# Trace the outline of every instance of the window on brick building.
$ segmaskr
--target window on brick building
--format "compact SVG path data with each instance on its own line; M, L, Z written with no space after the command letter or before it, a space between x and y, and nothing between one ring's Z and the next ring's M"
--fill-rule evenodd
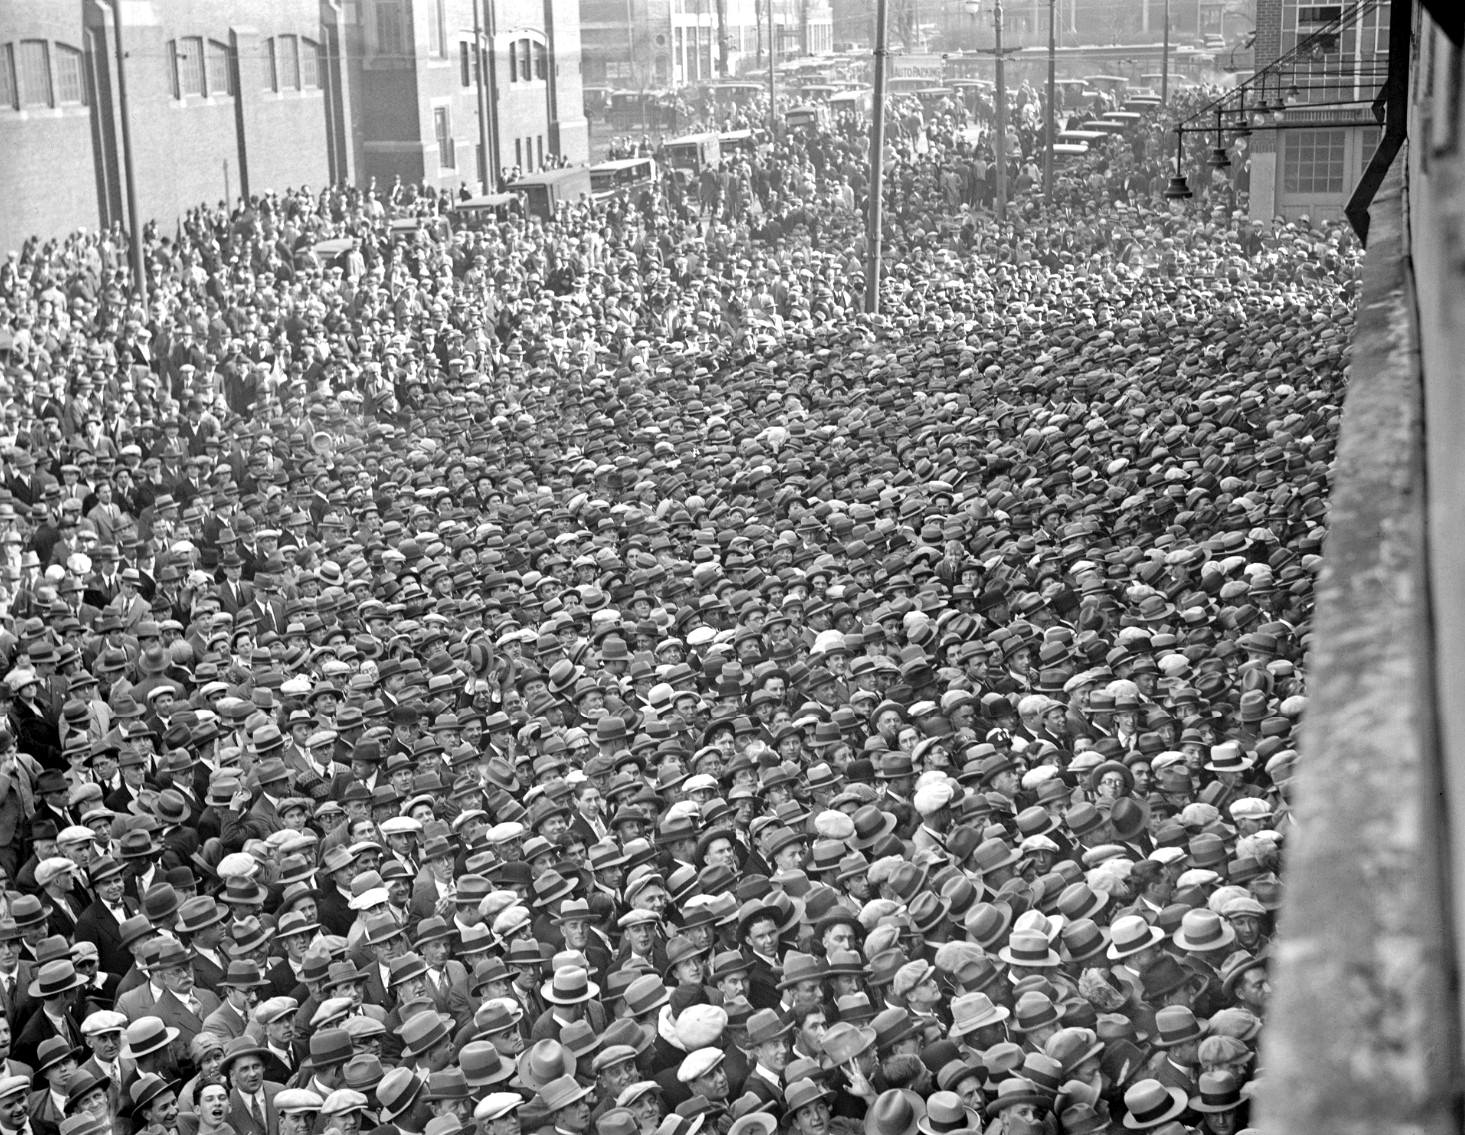
M509 66L508 71L510 82L518 82L518 42L514 41L510 43L509 52Z
M58 106L74 105L86 105L86 90L82 66L83 60L82 52L78 49L57 43L54 53L55 73L55 93Z
M434 108L434 128L439 154L439 167L445 169L456 169L455 147L451 122L451 108L444 106Z
M406 45L402 7L398 0L376 0L375 15L376 47L377 53L397 55L405 53Z
M299 42L299 49L301 80L301 88L305 90L321 89L322 83L321 47L316 42L302 38Z
M51 74L47 42L40 40L24 40L19 45L19 103L21 107L34 106L49 107L52 103Z
M463 41L460 45L460 85L466 88L472 84L474 71L471 45Z
M428 0L427 6L428 14L428 25L429 53L432 58L443 59L447 58L448 44L446 5L446 0Z
M291 35L283 35L276 38L277 56L277 72L281 90L300 90L300 67L297 36Z
M14 110L17 104L17 93L12 44L0 44L0 109Z
M217 41L209 40L206 46L205 58L207 87L210 94L218 96L231 96L235 93L230 51L228 45Z
M538 42L532 44L534 77L538 80L546 80L548 76L547 49L546 45Z
M1284 192L1291 194L1335 194L1343 192L1345 185L1346 130L1341 129L1320 129L1291 131L1287 137L1283 179Z
M520 80L526 82L532 79L532 43L527 37L520 41L519 52L519 64Z
M203 39L196 37L186 37L170 41L172 68L172 93L175 98L201 97L206 94L204 71Z

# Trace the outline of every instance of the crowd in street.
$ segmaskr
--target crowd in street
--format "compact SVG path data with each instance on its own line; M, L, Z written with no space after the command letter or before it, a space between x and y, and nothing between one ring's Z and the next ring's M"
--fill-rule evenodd
M1247 1126L1264 1023L1333 450L1345 384L1357 250L1338 228L1252 224L1215 202L1173 214L1121 173L1156 159L1142 146L1075 170L1065 211L1030 216L1020 195L1004 228L980 208L982 177L947 184L959 142L932 130L892 168L881 314L863 315L862 165L853 137L831 130L783 138L705 200L695 184L486 223L392 227L400 218L451 219L449 194L333 188L269 193L230 209L205 206L143 235L147 298L132 290L126 239L111 230L28 244L0 266L4 358L0 488L0 1130L7 1135L518 1135L1233 1134Z

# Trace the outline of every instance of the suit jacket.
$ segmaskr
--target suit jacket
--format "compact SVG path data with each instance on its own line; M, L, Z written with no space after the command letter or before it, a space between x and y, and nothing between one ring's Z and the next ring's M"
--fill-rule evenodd
M225 582L218 583L216 590L222 610L232 616L251 604L254 598L254 591L252 585L242 580L236 586Z
M782 1085L775 1086L750 1066L740 1091L735 1092L739 1095L751 1093L762 1102L774 1104L775 1114L782 1111L784 1100Z
M232 1005L225 1001L217 1008L207 1015L203 1023L203 1031L215 1033L228 1041L244 1035L247 1022Z
M47 918L49 932L53 935L59 935L71 942L75 937L76 919L84 902L79 902L75 892L67 898L72 913L68 913L53 902L43 899L50 908Z
M160 998L155 998L152 985L145 979L142 983L119 993L116 1001L115 1010L131 1020L135 1020L142 1016L157 1015L155 1010Z
M777 986L777 974L763 961L755 956L752 959L752 966L748 974L748 999L755 1009L769 1008L779 1009L781 1001L781 994Z
M424 866L414 882L409 905L409 921L412 926L436 914L436 905L440 895L438 884L430 869Z
M25 987L17 973L11 980L8 989L0 984L0 1009L7 1020L12 1023L12 1028L18 1028L23 1019L19 1011L26 1001Z
M275 807L262 793L249 808L249 815L253 818L263 822L267 827L270 834L279 831L283 826Z
M436 975L428 974L427 991L438 1012L450 1016L458 1028L471 1019L474 1009L469 989L469 977L465 965L453 959L449 959L443 968L441 983Z
M128 1057L119 1056L117 1062L117 1074L114 1078L104 1070L93 1055L81 1063L81 1069L108 1078L108 1093L113 1115L121 1114L121 1082L130 1080L137 1075L136 1061Z
M225 976L225 971L217 964L194 949L191 954L196 989L203 989L217 994L220 980Z
M203 1030L204 1022L220 1005L219 998L210 991L195 988L194 997L198 1004L198 1013L194 1012L172 992L165 990L151 1013L162 1019L165 1025L178 1029L181 1035L174 1043L176 1049L180 1050L184 1060L188 1055L188 1046L196 1035Z
M258 634L262 635L268 630L282 635L287 625L284 602L265 599L256 592L252 600L244 609L254 613L258 622Z
M21 1030L15 1041L15 1051L20 1058L35 1062L40 1045L54 1037L61 1036L72 1044L79 1046L82 1041L80 1023L74 1012L68 1010L64 1016L69 1028L69 1035L60 1031L49 1015L44 1012L35 1012Z
M59 1135L59 1127L63 1115L57 1107L49 1086L44 1086L30 1094L27 1105L28 1117L33 1135Z
M228 1095L226 1118L238 1135L278 1135L278 1119L273 1100L284 1085L275 1081L265 1080L261 1089L265 1097L264 1123L255 1122L245 1100L236 1089L231 1088Z
M340 892L339 887L332 884L320 893L317 903L318 919L323 930L330 934L345 937L349 932L352 924L355 920L355 912L349 908L349 899Z
M0 845L10 845L22 825L21 804L13 781L15 776L25 777L34 802L34 784L42 768L64 768L57 723L46 718L39 704L33 706L17 698L12 704L11 720L16 740L16 774L0 776L0 787L3 791L3 798L0 802Z

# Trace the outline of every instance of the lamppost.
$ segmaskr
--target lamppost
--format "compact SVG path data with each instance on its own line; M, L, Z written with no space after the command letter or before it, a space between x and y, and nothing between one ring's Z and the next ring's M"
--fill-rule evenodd
M148 298L148 281L145 266L143 242L143 226L137 196L134 158L131 135L129 106L126 81L126 53L123 41L122 0L112 0L116 77L123 163L124 187L129 227L129 253L134 285L139 301L146 306ZM241 179L247 178L247 172L241 169Z
M1048 30L1047 88L1047 109L1045 127L1045 143L1043 167L1044 202L1050 207L1052 203L1055 132L1056 60L1056 21L1057 15L1056 0L1048 0L1049 17Z
M497 187L491 172L494 166L489 139L489 113L485 97L484 71L487 63L484 32L481 25L479 0L473 0L473 20L475 105L477 118L479 155L479 177L484 194L494 192Z
M769 48L768 59L769 125L770 138L776 141L778 137L778 121L776 105L776 79L775 70L777 59L777 31L774 20L773 0L767 0L767 17Z
M1163 15L1161 84L1160 97L1162 107L1168 105L1169 62L1170 46L1170 0L1164 0Z
M879 314L879 291L881 271L883 210L883 160L886 75L888 52L888 0L877 0L875 24L875 44L873 53L874 77L872 106L870 195L867 205L867 261L865 267L864 311L869 314ZM967 0L968 5L975 4L978 0Z

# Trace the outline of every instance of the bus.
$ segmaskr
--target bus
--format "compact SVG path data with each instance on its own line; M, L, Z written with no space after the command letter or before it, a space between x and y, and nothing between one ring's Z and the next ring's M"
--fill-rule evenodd
M595 163L590 169L591 195L600 201L619 194L629 194L638 190L654 186L657 179L657 170L655 160L649 157L634 157Z
M721 150L719 136L716 132L702 132L669 139L664 145L665 161L669 168L683 172L695 179L706 168L716 169L721 162Z
M809 133L815 132L822 126L827 126L829 119L829 111L825 105L806 104L793 107L785 112L784 119L786 126L790 131Z
M835 115L853 114L861 118L868 118L872 112L873 100L873 90L868 89L848 90L832 96L829 102L830 112Z
M1140 125L1143 116L1135 111L1107 111L1102 117L1103 120L1119 123L1126 131Z
M548 171L523 177L508 186L510 192L521 195L526 212L545 220L554 219L560 204L577 204L591 195L590 171L585 166Z
M461 226L469 228L478 228L507 219L510 215L517 215L522 212L522 198L514 193L494 193L472 197L458 202L452 208L453 219Z
M1084 77L1084 81L1092 88L1119 98L1123 96L1130 82L1128 76L1108 75L1092 75Z
M750 129L741 129L721 132L718 135L720 152L722 155L737 154L752 156L757 152L760 141L758 133Z

